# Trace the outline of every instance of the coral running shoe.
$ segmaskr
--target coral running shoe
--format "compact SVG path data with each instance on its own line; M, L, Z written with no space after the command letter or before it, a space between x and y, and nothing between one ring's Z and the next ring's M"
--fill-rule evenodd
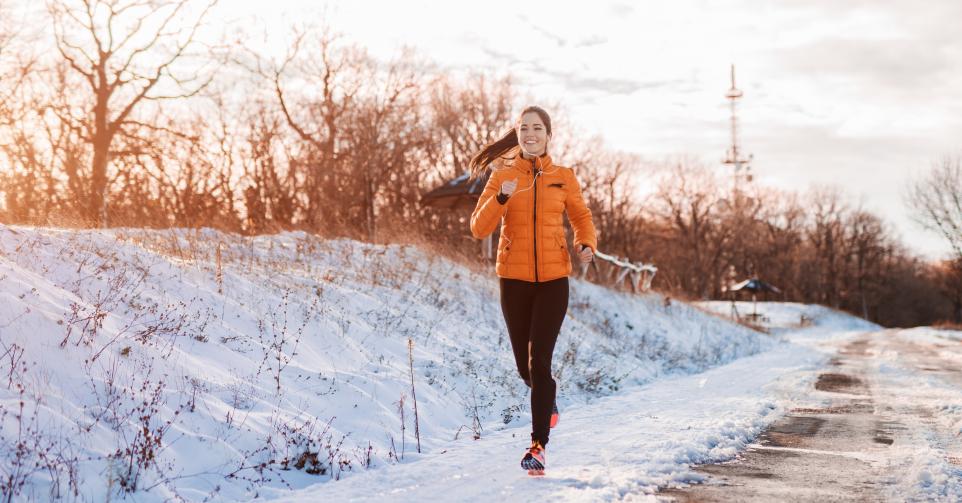
M545 467L545 450L539 441L533 440L530 448L527 449L525 454L521 461L522 468L528 471L528 475L535 476L543 476Z

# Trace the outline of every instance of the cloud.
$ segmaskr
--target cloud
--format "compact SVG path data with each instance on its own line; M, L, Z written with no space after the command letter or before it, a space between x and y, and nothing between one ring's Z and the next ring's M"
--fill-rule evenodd
M519 58L513 54L505 52L501 52L486 45L481 47L481 51L487 56L505 63L510 68L512 68L519 64L529 64L528 62Z
M644 89L654 89L668 87L678 83L671 81L641 81L628 79L608 78L600 78L574 72L566 72L545 70L544 73L550 75L559 81L568 89L572 91L594 91L609 94L616 94L629 95Z
M783 14L780 24L784 29L778 39L781 43L770 52L776 68L798 73L799 76L828 77L837 79L833 84L847 81L869 93L880 91L892 91L905 96L907 92L932 92L935 85L944 88L957 87L956 83L962 76L962 68L956 63L962 51L962 39L958 35L958 20L962 18L962 1L927 2L922 8L917 1L897 0L878 2L867 0L785 0L779 4ZM793 41L789 47L785 41ZM900 96L889 96L891 100Z
M548 30L539 25L539 24L532 21L524 15L519 15L519 19L526 23L530 29L548 39L557 45L558 47L563 48L567 47L568 43L567 39Z
M588 37L583 38L573 44L573 48L586 48L604 44L608 42L608 38L600 35L593 35Z
M625 3L616 2L609 5L609 10L614 17L621 18L627 17L631 15L635 12L635 6Z
M782 67L791 71L814 76L830 76L857 79L862 84L900 89L924 89L929 87L934 79L941 80L944 72L952 66L947 52L929 44L913 40L866 40L838 38L820 40L779 52L776 56Z
M927 168L940 151L939 140L923 136L913 137L896 130L880 131L877 135L852 137L841 135L833 124L802 126L770 123L743 138L748 149L756 153L753 167L757 175L767 178L780 180L779 186L798 190L816 184L838 185L855 201L861 200L871 210L895 225L896 230L917 250L931 257L939 256L940 251L939 242L925 235L909 219L908 210L903 203L904 188L916 173Z
M569 91L576 92L595 92L605 94L630 95L640 90L673 87L678 87L683 83L679 80L664 80L648 81L618 78L607 78L594 75L589 71L581 72L570 70L561 70L550 68L538 60L519 58L512 54L499 51L485 45L481 50L490 57L501 61L506 65L510 72L521 71L529 74L526 80L530 83L532 76L546 77Z
M555 44L561 49L570 47L575 48L587 48L603 44L607 42L608 38L599 34L593 34L582 37L572 42L569 37L563 36L544 28L541 24L535 22L523 14L517 17L532 31L539 34Z

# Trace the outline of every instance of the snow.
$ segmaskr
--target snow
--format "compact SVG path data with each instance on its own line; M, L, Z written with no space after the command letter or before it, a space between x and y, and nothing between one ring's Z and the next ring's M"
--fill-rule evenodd
M818 305L787 302L763 302L735 301L736 311L741 318L757 313L759 326L764 329L773 333L798 335L802 333L809 333L835 336L839 334L880 329L878 325L840 311ZM693 304L705 311L729 318L732 312L732 301L701 301Z
M891 400L885 407L884 414L904 427L903 434L909 438L893 444L891 457L897 461L892 469L898 476L889 481L887 497L892 500L927 501L962 501L962 399L961 380L949 381L944 378L918 372L913 362L905 361L896 350L885 350L879 356L880 361L875 370L878 376L874 385L890 391ZM914 341L927 338L945 341L937 329L917 328L897 333L899 340Z
M502 430L479 442L466 441L437 456L384 470L373 470L334 484L320 485L290 494L278 501L427 501L439 495L456 495L458 501L528 500L563 501L610 501L632 496L639 500L652 498L656 488L702 481L702 476L692 471L690 465L730 459L782 413L794 388L805 383L779 378L812 368L821 358L814 351L800 355L795 348L784 345L765 353L741 359L696 375L674 376L613 396L600 399L589 406L577 406L562 410L562 418L547 448L548 477L533 480L517 468L529 430L524 426Z
M936 343L950 341L962 341L962 331L945 329L938 329L930 327L917 327L912 329L903 330L901 334L920 340L924 340L932 343Z
M497 281L491 271L475 269L413 246L373 245L343 240L324 240L298 232L250 238L204 230L151 231L130 229L86 231L0 226L0 356L0 415L4 445L12 448L25 424L36 428L34 445L18 457L0 450L0 469L23 474L22 494L39 498L76 489L80 499L103 500L132 490L138 501L221 499L236 500L272 496L365 473L389 472L467 443L482 446L504 431L528 427L528 391L516 374L497 299ZM570 412L649 383L698 373L778 346L771 338L677 302L667 307L658 294L630 295L576 280L572 282L569 313L557 345L554 370L560 387L559 405ZM421 454L417 455L408 356L411 341ZM30 461L45 460L47 470L29 470ZM20 399L27 404L23 415L16 413Z
M157 231L129 229L86 231L0 226L0 476L21 475L20 498L45 502L55 496L86 501L128 498L140 502L179 500L414 501L441 495L460 501L534 498L565 501L655 500L655 490L703 481L692 465L731 459L786 410L809 402L806 393L834 350L856 335L880 327L828 308L787 303L757 303L767 335L727 320L730 302L668 303L659 294L632 295L573 279L568 314L557 345L554 365L562 418L548 445L548 477L529 479L517 466L530 432L527 389L517 376L501 316L494 272L450 260L426 248L320 239L299 231L251 238L204 230ZM945 439L920 439L892 493L948 499L958 494L958 472L944 461ZM939 385L937 399L951 428L962 407L949 386ZM921 385L890 360L881 375ZM927 329L905 335L945 342L956 335ZM412 369L417 405L420 454L415 433Z

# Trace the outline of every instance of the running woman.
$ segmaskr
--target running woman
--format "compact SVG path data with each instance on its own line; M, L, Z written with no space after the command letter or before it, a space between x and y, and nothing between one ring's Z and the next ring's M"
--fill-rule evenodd
M500 236L495 270L500 279L501 306L520 376L531 389L532 430L530 447L526 449L520 465L531 475L543 475L546 464L545 448L548 443L550 428L557 424L559 416L556 404L556 383L551 374L553 351L567 310L569 286L568 277L572 271L562 214L566 212L573 231L578 260L585 265L591 261L597 248L597 237L591 213L584 200L579 183L572 169L555 164L546 150L552 135L551 118L541 107L529 106L523 110L515 126L496 141L486 146L471 159L472 176L476 177L498 160L501 167L494 168L472 215L470 223L473 236L480 239L491 234L500 223Z

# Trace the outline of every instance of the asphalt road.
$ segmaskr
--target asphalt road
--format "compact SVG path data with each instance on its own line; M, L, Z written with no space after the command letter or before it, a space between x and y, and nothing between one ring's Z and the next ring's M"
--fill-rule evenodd
M917 342L892 330L863 334L843 347L831 361L831 367L819 375L813 386L812 397L830 402L824 407L794 409L760 436L753 445L732 462L700 466L695 470L709 477L704 484L659 492L659 499L684 502L779 501L894 501L903 499L899 491L920 442L936 443L946 462L962 466L962 442L951 426L939 420L940 407L945 402L932 386L919 386L920 382L935 382L962 390L962 342L948 340L932 344ZM935 381L919 378L934 377Z

